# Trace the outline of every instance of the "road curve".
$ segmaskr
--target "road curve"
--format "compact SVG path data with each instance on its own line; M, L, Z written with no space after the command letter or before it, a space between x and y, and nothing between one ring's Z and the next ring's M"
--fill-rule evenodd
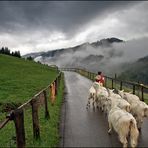
M107 117L99 110L95 110L94 112L92 108L91 108L87 110L86 107L87 102L88 90L93 82L86 78L74 72L64 72L65 76L66 89L66 93L65 98L62 109L61 126L60 124L61 138L60 147L122 147L121 143L118 141L118 137L116 133L114 132L113 131L111 135L108 135L107 130L108 132L108 126ZM142 127L142 133L141 133L139 138L138 147L148 147L148 121L146 118Z

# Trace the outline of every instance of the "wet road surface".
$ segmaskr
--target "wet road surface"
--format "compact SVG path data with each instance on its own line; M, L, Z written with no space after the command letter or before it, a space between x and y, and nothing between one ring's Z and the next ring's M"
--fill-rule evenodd
M62 111L61 136L61 140L60 147L122 147L121 143L119 142L117 134L113 131L111 135L108 135L108 126L107 117L99 110L95 110L95 111L91 108L87 110L86 108L88 92L89 89L93 82L84 77L74 72L64 72L65 76L66 90L65 101L63 105ZM141 133L139 138L138 147L148 147L148 121L146 118L142 127L142 133Z

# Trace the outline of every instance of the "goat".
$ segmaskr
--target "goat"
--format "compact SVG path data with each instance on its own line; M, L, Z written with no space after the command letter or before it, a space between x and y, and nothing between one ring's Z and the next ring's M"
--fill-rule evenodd
M87 108L90 107L90 101L92 98L93 103L92 101L92 104L94 108L94 103L96 94L96 90L95 89L92 85L89 90L89 94L88 99Z
M136 147L137 145L139 134L139 132L137 128L137 124L135 118L132 116L133 115L123 110L118 107L113 107L110 111L108 116L108 120L109 128L108 133L110 134L112 130L112 128L116 131L119 137L120 142L123 144L123 147L127 147L128 145L128 143L127 138L129 134L130 136L130 143L131 147Z
M148 117L148 105L145 103L141 101L140 101L139 97L133 94L128 93L123 91L118 91L121 96L130 103L131 108L131 112L133 116L134 116L137 122L137 125L140 132L141 130L141 128L143 123L144 117Z

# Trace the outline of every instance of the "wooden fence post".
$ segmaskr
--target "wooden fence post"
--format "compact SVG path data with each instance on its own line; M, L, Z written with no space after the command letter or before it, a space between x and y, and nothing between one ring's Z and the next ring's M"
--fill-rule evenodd
M45 118L47 119L51 118L50 117L49 113L48 108L47 95L45 90L43 91L45 103Z
M122 80L120 83L120 90L122 90Z
M40 129L39 124L38 111L38 107L37 100L33 99L32 99L31 103L32 107L32 114L33 128L33 134L35 139L40 139Z
M140 98L140 82L138 80L138 86L137 90L137 94Z
M21 148L19 147L24 148L25 148L25 136L24 121L24 114L23 109L18 109L14 111L13 111L11 116L14 116L11 118L13 118L15 125L16 134L16 138L17 148Z
M115 88L116 90L116 86L117 80L116 82L117 75L115 73Z
M144 100L144 95L143 90L143 86L141 86L141 96L143 102Z
M112 81L112 90L114 88L113 85L113 78Z
M105 84L104 84L106 88L107 86L107 77L105 77Z
M58 88L58 84L57 79L56 77L55 84L55 95L59 94L58 93L57 88Z
M133 94L135 94L135 85L133 85Z

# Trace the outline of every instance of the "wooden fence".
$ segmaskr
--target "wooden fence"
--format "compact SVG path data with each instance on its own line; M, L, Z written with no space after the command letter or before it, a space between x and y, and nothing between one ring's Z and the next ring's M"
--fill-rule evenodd
M132 93L138 95L142 101L146 100L147 99L148 101L148 87L143 85L143 84L136 83L127 81L124 81L116 78L116 74L114 78L113 78L106 76L105 77L105 86L112 89L117 89L121 90L124 89L126 91L132 91ZM73 71L78 73L92 80L93 82L94 80L94 79L97 74L98 73L94 73L89 71L85 69L71 68L60 68L61 72L62 70L65 71Z
M38 111L40 106L43 105L44 105L45 109L45 118L48 119L50 118L50 115L48 110L48 106L47 91L51 90L51 95L57 95L59 86L60 84L61 77L61 73L60 71L58 75L56 78L52 83L42 90L35 95L29 100L16 109L11 111L9 115L7 115L5 120L0 123L0 129L1 129L10 121L14 121L15 128L16 134L16 140L17 148L24 148L26 143L25 142L25 135L24 118L24 108L25 110L31 107L32 111L32 117L33 133L34 139L39 139L40 137L40 129L39 122ZM50 97L54 98L54 96L52 96Z

